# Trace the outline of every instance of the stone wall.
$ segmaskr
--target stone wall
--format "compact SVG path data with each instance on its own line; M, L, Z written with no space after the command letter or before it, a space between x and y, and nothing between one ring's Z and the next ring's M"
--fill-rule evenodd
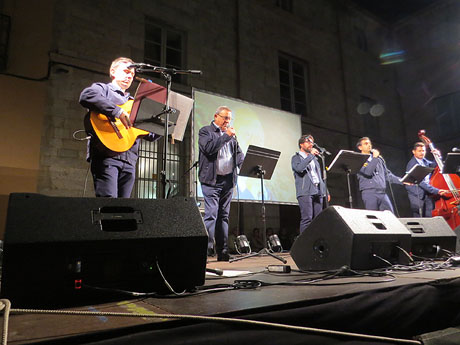
M458 90L458 69L453 68L458 60L458 47L453 36L458 30L458 2L443 1L397 25L395 30L345 1L323 0L296 1L293 13L277 8L273 0L213 0L193 1L171 0L131 0L111 1L50 1L52 25L49 47L50 73L46 86L47 92L41 132L40 157L37 191L49 195L82 196L88 165L85 160L86 143L72 139L74 132L83 128L84 109L77 102L82 89L96 81L108 81L109 63L118 56L130 56L136 61L143 61L145 16L152 18L161 25L184 33L186 38L186 68L203 70L203 75L188 78L186 84L172 86L177 91L190 95L192 87L276 108L280 108L278 65L278 53L286 54L306 62L308 66L308 114L302 118L302 131L313 133L317 141L334 154L326 161L326 165L340 149L354 149L355 140L366 135L363 116L356 112L361 96L371 97L384 106L386 111L379 118L380 132L372 139L387 160L389 169L401 176L409 156L408 146L413 140L414 114L421 114L420 125L433 128L437 125L430 118L433 112L420 101L425 101L423 83L427 83L435 95ZM405 64L382 66L379 56L396 37L400 45L406 47L408 53ZM329 188L335 204L347 206L348 195L344 175L329 175ZM366 34L367 50L359 49L356 38L356 28ZM86 195L93 195L91 176L88 176ZM360 206L359 196L353 180L354 200ZM153 77L153 81L161 83L159 79Z

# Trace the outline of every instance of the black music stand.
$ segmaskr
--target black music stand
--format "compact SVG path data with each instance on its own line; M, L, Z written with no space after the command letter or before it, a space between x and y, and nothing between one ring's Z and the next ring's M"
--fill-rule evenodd
M143 63L138 65L137 63L136 72L145 73L151 73L149 72L159 73L166 82L165 95L165 101L163 110L160 114L153 116L160 119L164 123L163 130L163 139L162 170L160 174L161 179L160 198L166 198L166 184L170 182L167 179L167 171L166 171L168 152L168 139L170 134L173 134L170 130L171 124L170 120L176 112L171 106L171 94L172 74L201 74L201 71L191 70L177 70L173 68L170 68L155 66ZM182 122L181 130L185 131L185 126ZM154 86L155 90L154 94L161 91L157 91L157 86ZM144 81L141 86L146 84ZM157 98L160 96L156 96L153 98ZM190 114L191 107L188 112ZM179 119L179 114L176 115ZM175 124L178 122L177 118ZM172 138L174 141L174 134ZM187 114L187 120L189 115ZM158 117L162 116L162 118Z
M351 174L356 174L361 168L369 157L369 155L347 150L340 150L330 165L327 169L329 172L336 173L346 173L350 208L353 208L353 201L351 192L350 177Z
M266 232L265 206L264 199L264 191L263 180L265 179L270 180L280 155L280 152L252 145L249 145L246 155L240 170L239 176L244 176L256 178L260 178L261 184L262 208L261 215L263 226L263 243L264 247L258 252L249 254L242 257L233 258L229 260L231 262L241 260L250 257L267 254L281 261L286 264L286 260L272 253L267 249Z
M456 174L460 176L460 153L448 153L447 156L445 163L444 161L444 166L442 172L444 174Z
M419 185L427 175L431 173L434 169L435 168L423 166L416 164L411 168L409 172L407 172L401 179L400 177L400 182L405 183L416 184L417 198L419 194ZM422 217L422 207L421 200L419 200L419 216Z
M135 127L141 129L154 133L158 135L164 135L165 128L165 117L164 104L151 99L146 97L141 99L134 124ZM168 120L169 122L169 127L173 126L176 123L180 113L178 109L171 108L171 113Z

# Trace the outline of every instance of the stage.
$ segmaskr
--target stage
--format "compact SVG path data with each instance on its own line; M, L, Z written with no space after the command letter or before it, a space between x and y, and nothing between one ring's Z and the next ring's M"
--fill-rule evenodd
M224 277L207 272L205 286L199 289L197 294L189 296L122 298L101 305L97 303L64 310L88 311L90 315L49 314L17 310L13 304L8 326L8 344L46 343L51 344L306 344L373 344L420 343L412 337L419 335L460 325L460 268L453 267L437 270L441 262L430 263L421 271L386 273L382 270L367 272L354 272L345 268L332 272L299 273L289 253L281 254L293 271L289 273L272 273L267 271L268 265L282 265L281 261L267 255L253 257L233 262L217 262L215 258L208 259L207 268L224 270ZM238 323L220 320L192 319L180 319L174 314L232 318L252 320L260 323ZM367 338L359 335L366 335L396 338L401 340ZM282 324L304 328L283 328L279 325L261 324L261 322ZM214 292L206 292L204 288L214 288ZM359 334L343 334L339 332L351 332ZM107 314L90 314L100 311Z

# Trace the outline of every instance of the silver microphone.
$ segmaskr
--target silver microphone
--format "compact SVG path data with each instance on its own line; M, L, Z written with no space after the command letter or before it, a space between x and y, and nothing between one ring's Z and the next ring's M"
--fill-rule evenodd
M320 151L321 154L331 155L331 153L324 148L320 146L316 143L313 143L313 146L319 151Z
M381 158L384 162L384 160L383 156L379 153L379 156L376 158ZM372 155L375 151L377 151L379 150L371 149L370 153L371 152Z
M129 70L131 68L140 68L144 66L146 66L149 64L141 63L133 63L128 66Z

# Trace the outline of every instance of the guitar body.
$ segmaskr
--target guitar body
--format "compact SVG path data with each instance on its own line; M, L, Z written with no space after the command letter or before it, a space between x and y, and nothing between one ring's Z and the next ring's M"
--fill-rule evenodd
M120 119L116 118L115 121L111 121L106 115L94 112L91 112L89 117L92 129L104 146L113 151L118 152L125 152L131 148L138 137L140 136L149 134L149 132L147 131L132 127L128 129L124 126ZM122 105L118 106L125 111L130 113L134 100L130 100Z

